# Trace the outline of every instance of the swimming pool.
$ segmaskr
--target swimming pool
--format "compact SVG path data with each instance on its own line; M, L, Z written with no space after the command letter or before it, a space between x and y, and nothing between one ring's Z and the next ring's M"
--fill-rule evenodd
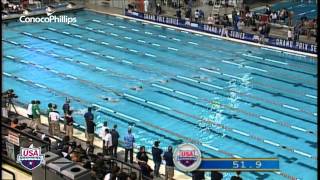
M299 19L304 16L305 16L309 19L313 19L317 17L317 4L315 0L311 0L309 4L309 2L308 0L304 0L304 1L302 4L301 1L293 2L288 0L285 0L272 4L271 5L272 10L276 10L275 11L283 9L281 8L285 8L289 11L293 11L294 13L294 15L293 22L297 22L301 20ZM264 9L261 9L256 12L262 13L266 10Z
M87 11L78 11L67 16L77 16L77 24L26 24L11 22L4 27L3 84L5 89L13 88L19 96L19 102L27 103L34 99L40 99L44 110L49 102L57 103L60 111L66 97L71 98L73 109L77 110L75 117L78 124L84 125L83 114L88 106L96 106L95 120L100 128L103 121L107 120L110 126L117 123L122 139L129 125L134 126L133 130L139 145L145 145L150 149L154 140L160 140L162 149L170 144L175 145L185 142L191 142L198 145L205 157L244 157L249 158L276 157L280 159L281 173L243 173L244 179L287 179L293 177L304 179L315 179L317 171L316 161L317 133L317 68L317 61L308 57L226 41L216 38L139 22ZM120 102L106 102L103 97L112 97ZM134 86L143 86L143 91L130 90Z

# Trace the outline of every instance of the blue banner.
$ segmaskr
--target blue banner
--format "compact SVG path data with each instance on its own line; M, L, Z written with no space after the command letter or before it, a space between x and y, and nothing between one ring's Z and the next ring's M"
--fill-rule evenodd
M223 171L275 171L279 170L279 160L277 159L272 158L268 159L262 158L264 159L241 159L236 158L232 159L203 159L199 167L199 170L212 171L212 170Z
M125 15L128 16L141 19L164 24L171 25L178 27L200 31L217 35L227 36L231 38L238 39L246 41L255 42L259 42L260 37L257 35L232 30L228 30L228 31L223 28L215 26L211 26L207 24L197 23L191 22L186 20L162 16L157 16L152 14L148 14L132 11L125 9ZM294 41L289 41L285 39L268 37L265 40L264 44L266 45L283 48L298 51L306 52L310 53L317 54L317 45Z

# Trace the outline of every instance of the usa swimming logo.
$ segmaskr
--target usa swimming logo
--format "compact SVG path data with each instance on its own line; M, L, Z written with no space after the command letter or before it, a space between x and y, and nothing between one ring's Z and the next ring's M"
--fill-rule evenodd
M176 167L182 171L186 172L190 172L195 170L200 166L201 160L201 151L195 145L187 143L186 143L178 146L175 151L173 156L174 158L174 162Z
M20 154L17 155L17 163L20 163L22 166L31 171L40 165L44 159L44 155L41 155L41 148L21 148L20 150Z

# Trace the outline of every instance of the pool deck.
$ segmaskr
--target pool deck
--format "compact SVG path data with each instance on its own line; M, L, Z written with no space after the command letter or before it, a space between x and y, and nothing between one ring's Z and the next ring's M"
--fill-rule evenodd
M85 133L82 131L78 129L74 128L73 136L75 141L79 144L80 142L82 147L86 147L86 142ZM23 123L24 122L28 124L28 126L31 121L31 120L27 118L27 111L24 107L16 106L16 109L19 115L20 115L19 119L19 123ZM48 134L48 121L46 116L41 115L41 121L40 132L44 132L44 133ZM102 152L102 139L100 138L95 137L94 142L95 149L95 153ZM189 176L177 170L175 170L174 177L176 179L190 180L193 179ZM124 148L120 147L118 147L118 159L123 160L124 160ZM161 164L160 170L160 174L162 174L162 178L153 178L156 180L164 179L165 170L165 166ZM154 164L152 160L152 157L149 156L149 160L148 163L153 170ZM64 136L63 129L63 125L64 124L60 123L61 135ZM137 149L135 149L134 154L134 161L136 162L136 155ZM137 163L134 163L134 166L138 167ZM57 137L60 138L62 137ZM28 179L23 179L26 180Z

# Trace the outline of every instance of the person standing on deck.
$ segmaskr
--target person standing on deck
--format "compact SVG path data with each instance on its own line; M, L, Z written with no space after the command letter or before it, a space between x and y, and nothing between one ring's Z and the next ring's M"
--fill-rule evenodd
M88 107L88 112L85 113L84 116L86 124L85 137L88 138L87 127L88 129L88 121L91 120L93 121L94 117L93 113L90 111L92 111L92 107Z
M48 125L48 131L49 135L53 135L53 129L50 117L49 115L51 111L52 112L53 111L52 107L52 103L49 103L48 106L46 114L48 118L48 123L49 127Z
M128 160L128 155L130 152L130 162L132 165L133 161L133 148L135 140L134 136L133 136L131 128L130 129L129 127L128 132L126 136L124 136L124 140L125 156L125 162L129 161Z

